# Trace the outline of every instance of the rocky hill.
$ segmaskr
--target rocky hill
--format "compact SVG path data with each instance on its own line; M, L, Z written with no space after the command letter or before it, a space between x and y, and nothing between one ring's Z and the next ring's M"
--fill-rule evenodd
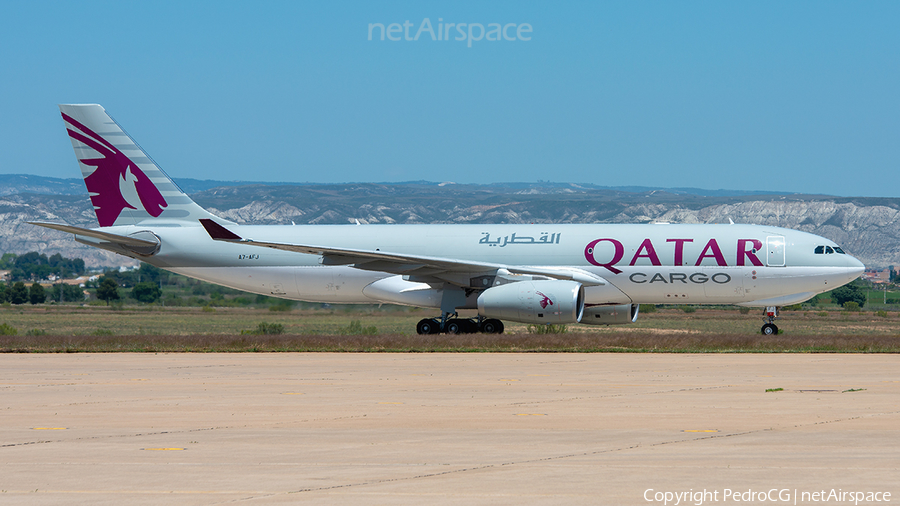
M900 199L852 198L784 194L740 195L717 192L708 196L686 191L626 191L587 185L536 183L524 184L461 185L418 182L397 184L352 184L332 185L314 184L221 186L192 193L192 198L215 214L239 223L289 224L390 223L643 223L657 221L680 223L752 223L794 228L831 238L872 268L900 264ZM31 220L57 221L83 226L97 226L86 192L80 187L77 194L13 193L0 197L0 252L21 253L34 250L84 258L89 266L129 264L131 260L78 244L68 235L24 224ZM28 189L50 188L54 185L32 181ZM66 179L55 185L75 193ZM212 182L198 182L194 188L209 188Z

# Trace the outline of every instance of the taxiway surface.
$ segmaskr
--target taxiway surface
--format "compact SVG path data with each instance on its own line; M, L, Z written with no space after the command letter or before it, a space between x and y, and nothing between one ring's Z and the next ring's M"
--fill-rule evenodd
M723 494L791 491L799 504L822 504L803 492L858 491L890 493L889 502L900 503L900 355L764 354L732 355L666 354L247 354L9 354L0 356L0 502L4 504L294 504L592 504L663 504L664 493L710 492L703 504L738 504ZM795 504L795 500L760 501L759 497L741 504Z

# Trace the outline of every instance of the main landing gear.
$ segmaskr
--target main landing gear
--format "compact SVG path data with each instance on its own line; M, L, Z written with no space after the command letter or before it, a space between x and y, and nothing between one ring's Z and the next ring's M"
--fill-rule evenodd
M449 313L445 313L441 318L428 318L420 320L416 327L417 333L421 335L426 334L438 334L442 333L453 334L464 334L480 332L490 334L499 334L503 333L504 327L502 321L495 319L485 319L481 317L473 318L458 318L458 313L453 313L451 318Z
M779 331L777 326L773 323L777 318L777 307L771 306L766 308L766 322L762 327L760 332L764 335L777 335Z

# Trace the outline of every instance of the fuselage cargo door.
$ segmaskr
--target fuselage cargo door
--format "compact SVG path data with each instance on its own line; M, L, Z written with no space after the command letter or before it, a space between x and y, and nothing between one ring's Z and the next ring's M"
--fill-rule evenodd
M771 267L781 267L785 266L785 240L784 236L767 236L767 265Z

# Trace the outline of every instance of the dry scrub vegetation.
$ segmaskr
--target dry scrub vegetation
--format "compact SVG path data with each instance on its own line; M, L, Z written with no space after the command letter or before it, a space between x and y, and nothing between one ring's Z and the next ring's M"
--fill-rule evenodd
M640 316L636 325L600 327L569 325L565 334L528 334L526 325L508 324L506 335L453 335L419 336L413 333L416 321L425 316L434 316L430 311L392 308L358 307L274 312L260 309L220 308L214 311L191 308L116 309L103 307L0 307L0 325L17 333L13 335L0 335L0 350L7 352L223 352L273 351L396 352L527 352L532 351L593 352L900 352L900 320L894 312L885 317L868 312L824 311L787 311L778 323L784 332L776 336L760 336L761 314L740 314L737 309L699 309L691 314L671 308ZM263 322L266 328L283 328L283 335L253 335Z

